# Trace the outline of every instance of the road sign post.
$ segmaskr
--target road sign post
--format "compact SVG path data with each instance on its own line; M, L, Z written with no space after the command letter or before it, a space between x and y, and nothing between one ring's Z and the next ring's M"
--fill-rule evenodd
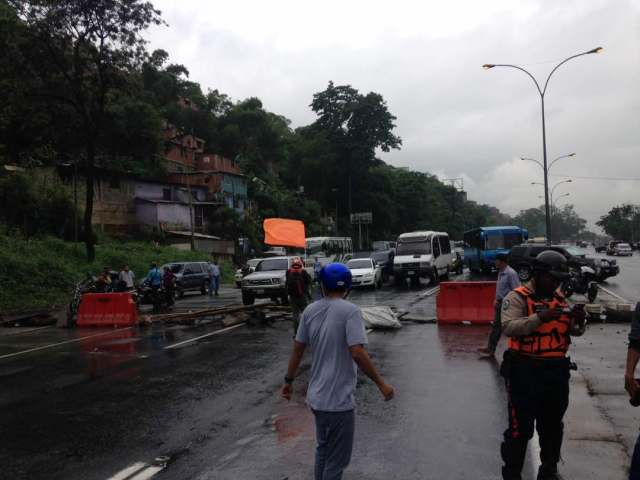
M368 225L372 224L372 212L360 212L356 213L352 213L350 216L350 220L352 225L358 224L359 234L359 238L358 236L359 244L359 250L362 250L362 225Z

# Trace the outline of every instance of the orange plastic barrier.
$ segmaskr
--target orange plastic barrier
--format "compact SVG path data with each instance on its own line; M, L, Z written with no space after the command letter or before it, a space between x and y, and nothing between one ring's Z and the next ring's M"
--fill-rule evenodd
M274 218L268 218L263 221L263 226L265 234L265 238L264 242L266 245L281 246L285 246L305 248L306 244L305 227L304 222L297 220Z
M83 295L77 318L77 326L128 326L135 325L138 320L137 308L132 296L128 293L89 293Z
M473 282L444 282L440 284L440 290L436 300L437 306L437 323L442 324L455 324L465 322L469 322L473 324L490 324L494 319L494 302L496 290L496 282L481 281Z

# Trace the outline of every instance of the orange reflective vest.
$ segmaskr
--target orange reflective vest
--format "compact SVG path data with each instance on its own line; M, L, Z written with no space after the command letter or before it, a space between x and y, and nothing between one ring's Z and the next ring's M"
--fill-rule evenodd
M569 330L571 321L568 315L563 314L556 320L545 323L541 323L535 331L528 335L509 338L509 349L524 355L540 358L564 358L569 348L570 340ZM527 315L530 316L540 311L548 309L564 309L568 307L564 297L557 293L552 301L544 301L533 298L533 293L523 285L513 290L526 299L527 303Z

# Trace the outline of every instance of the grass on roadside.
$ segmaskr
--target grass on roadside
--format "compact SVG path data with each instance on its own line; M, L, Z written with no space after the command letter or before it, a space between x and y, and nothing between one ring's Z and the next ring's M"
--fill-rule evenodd
M0 313L9 313L64 305L68 302L75 284L90 274L98 274L105 265L118 272L125 262L135 274L137 282L145 277L151 263L156 261L159 265L173 261L205 261L211 259L207 253L180 250L169 246L156 247L150 242L101 239L100 244L96 246L96 261L88 263L85 256L84 244L75 245L53 237L27 239L0 234ZM222 283L232 283L234 269L230 264L222 263Z

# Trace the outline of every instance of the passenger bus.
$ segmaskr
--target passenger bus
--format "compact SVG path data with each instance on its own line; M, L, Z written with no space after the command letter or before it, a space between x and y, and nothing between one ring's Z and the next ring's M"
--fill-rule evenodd
M351 237L308 237L306 240L306 266L313 266L316 256L322 265L333 262L345 262L352 258L353 254L353 245Z
M482 227L467 231L463 234L464 246L464 262L472 272L488 272L493 269L496 255L501 253L508 254L512 247L526 242L528 239L528 230L515 226L496 226L494 227Z

